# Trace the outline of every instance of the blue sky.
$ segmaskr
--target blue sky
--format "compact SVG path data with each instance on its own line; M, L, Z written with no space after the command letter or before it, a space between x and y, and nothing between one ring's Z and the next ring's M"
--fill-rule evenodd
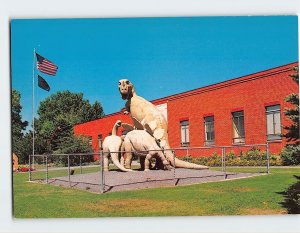
M106 114L112 113L120 110L125 104L121 98L117 88L118 80L125 77L133 82L138 94L149 100L155 99L267 69L293 62L298 61L298 28L296 16L271 16L266 17L198 17L176 18L126 18L104 19L73 19L21 20L11 20L11 45L12 87L21 93L22 115L24 120L31 122L32 114L32 83L33 49L36 48L38 53L55 63L59 68L56 76L41 75L47 80L51 88L49 93L35 86L36 110L39 102L57 91L69 90L73 92L83 92L86 99L93 103L97 100L101 103Z

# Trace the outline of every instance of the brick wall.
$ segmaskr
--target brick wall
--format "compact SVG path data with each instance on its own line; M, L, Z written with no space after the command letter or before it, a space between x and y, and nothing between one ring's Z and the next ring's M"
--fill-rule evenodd
M233 126L232 123L232 112L240 110L244 110L245 132L245 144L259 144L266 143L267 139L266 134L266 122L265 107L269 105L280 104L281 110L281 122L284 126L289 123L284 116L283 109L289 105L283 100L287 95L293 92L298 92L298 86L288 75L292 73L290 69L295 63L289 65L262 72L208 87L208 88L199 89L197 94L196 90L192 95L185 94L185 97L179 98L174 98L168 101L168 109L169 139L171 147L180 147L180 119L189 118L190 134L190 146L204 146L204 116L209 115L214 115L215 133L215 145L220 146L232 145ZM285 144L285 140L282 140L277 143L270 146L271 152L278 153Z

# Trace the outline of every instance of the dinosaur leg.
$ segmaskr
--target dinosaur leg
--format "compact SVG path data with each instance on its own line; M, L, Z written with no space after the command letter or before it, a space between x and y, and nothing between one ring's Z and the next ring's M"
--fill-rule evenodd
M164 154L165 153L163 153L160 151L158 152L157 153L158 160L161 160L161 162L163 165L163 169L165 169L170 170L171 168L170 164L166 158Z
M131 152L126 152L125 155L125 168L130 169L131 167L132 160L133 156Z
M164 166L161 159L158 157L157 156L155 163L155 169L159 170L163 170L164 168Z
M140 170L142 171L145 170L145 157L141 156L139 158L140 162L140 166L141 166Z
M124 155L122 155L120 159L120 163L123 167L125 163Z
M104 151L103 160L103 167L104 171L109 171L109 162L108 157L109 153L106 151Z
M151 158L154 156L150 153L148 154L147 155L145 159L145 171L149 171L150 169L150 164Z
M132 148L131 144L126 142L126 144L124 141L125 157L125 168L130 169L131 167L132 158L133 158Z
M120 159L120 163L124 168L125 162L125 157L124 159L125 155L125 149L124 142L121 147Z

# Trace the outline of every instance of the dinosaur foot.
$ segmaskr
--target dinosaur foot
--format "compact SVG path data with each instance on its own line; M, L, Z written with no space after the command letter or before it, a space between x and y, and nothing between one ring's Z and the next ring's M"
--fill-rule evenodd
M168 164L169 165L165 165L164 168L164 170L168 170L169 171L173 169L173 167L172 166Z

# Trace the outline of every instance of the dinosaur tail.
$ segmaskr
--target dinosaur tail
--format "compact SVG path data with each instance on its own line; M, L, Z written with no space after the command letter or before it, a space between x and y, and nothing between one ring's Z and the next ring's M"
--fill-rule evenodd
M208 167L203 165L200 165L184 161L177 158L174 155L171 151L166 151L166 157L169 162L170 162L173 167L178 168L199 169L198 170L208 169Z
M116 167L120 169L120 170L125 172L132 171L132 169L127 169L121 165L118 159L118 153L111 153L110 152L112 161Z

